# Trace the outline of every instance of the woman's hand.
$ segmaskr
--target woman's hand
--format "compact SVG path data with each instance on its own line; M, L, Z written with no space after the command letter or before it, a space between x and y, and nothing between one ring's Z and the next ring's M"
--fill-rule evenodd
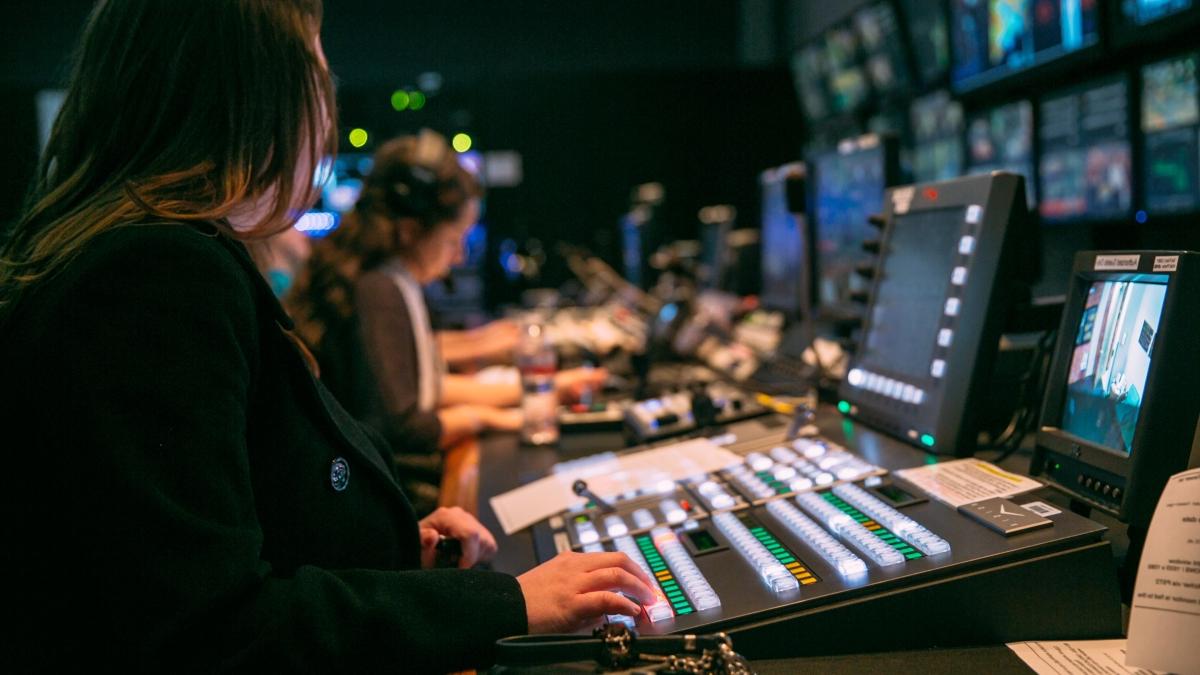
M483 428L488 430L513 432L521 430L524 420L524 413L518 408L499 408L480 406L477 411L481 417Z
M565 552L517 577L525 598L529 633L574 632L596 623L606 614L640 615L641 607L619 593L624 593L644 604L651 604L655 598L653 583L630 558L622 553L581 553Z
M489 531L473 516L459 507L443 508L438 509L419 522L422 567L428 569L433 567L436 557L436 546L441 536L459 540L461 547L460 568L470 568L478 562L490 560L497 550L496 541Z
M585 367L565 370L556 374L555 379L556 388L561 402L567 403L579 401L585 393L600 391L608 377L607 371L602 368L589 368Z

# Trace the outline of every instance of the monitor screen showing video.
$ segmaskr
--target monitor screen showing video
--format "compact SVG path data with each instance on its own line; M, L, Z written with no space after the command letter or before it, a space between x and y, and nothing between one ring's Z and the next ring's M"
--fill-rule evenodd
M899 29L899 23L893 6L885 1L863 8L854 14L853 21L862 45L866 70L872 86L878 93L887 93L908 88L910 84L908 66Z
M1041 142L1039 212L1045 221L1094 220L1120 220L1130 214L1132 203L1132 181L1128 84L1124 77L1115 77L1047 97L1040 103L1039 138Z
M1168 277L1164 275L1139 275L1133 280L1101 280L1092 283L1086 296L1084 310L1076 330L1075 344L1068 372L1068 389L1062 417L1062 429L1080 438L1118 452L1129 453L1133 442L1166 295Z
M974 88L1098 43L1099 3L1086 0L951 0L953 66L951 76L953 86L960 91Z
M901 7L908 26L916 73L922 84L929 85L942 81L947 73L950 61L948 32L944 4L928 0L904 0Z
M811 121L821 120L830 114L830 103L826 89L827 65L825 53L821 44L813 43L799 49L793 55L791 63L793 79L798 97L807 119Z
M960 177L963 173L963 146L962 142L964 118L961 104L951 98L948 92L941 91L913 100L910 110L913 144L913 154L912 159L913 177L916 182L934 182Z
M1027 185L1026 195L1031 208L1036 202L1036 193L1031 184L1033 176L1033 138L1034 132L1032 104L1028 101L1020 101L972 114L967 123L968 173L985 173L1000 170L1024 176Z
M1200 92L1198 88L1197 68L1200 55L1192 54L1151 64L1142 69L1142 108L1141 125L1144 141L1144 180L1146 209L1150 214L1187 212L1200 209L1200 153L1198 139L1200 128Z
M790 167L785 166L763 172L760 177L762 204L762 232L761 236L762 272L761 302L765 307L796 315L800 309L801 277L804 272L804 252L805 240L802 220L789 211L787 196L787 183Z
M1193 0L1120 0L1120 16L1123 22L1137 26L1144 26L1185 12L1193 6Z
M857 110L867 99L870 92L868 81L860 62L861 56L859 40L856 34L849 25L833 27L825 35L825 55L828 72L828 84L833 112L847 112Z
M821 304L827 306L846 305L852 292L865 292L868 288L867 281L855 273L855 267L871 257L862 250L862 242L877 237L878 233L868 222L869 215L881 213L886 179L885 154L881 144L869 148L824 154L816 159L816 253L819 276L818 297Z

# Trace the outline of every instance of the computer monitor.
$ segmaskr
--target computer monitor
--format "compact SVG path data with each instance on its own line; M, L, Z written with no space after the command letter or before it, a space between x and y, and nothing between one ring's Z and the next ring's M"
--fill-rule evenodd
M762 206L761 251L761 268L762 280L760 298L761 304L767 309L780 311L793 318L799 315L804 304L802 298L807 289L807 219L804 212L788 205L800 200L788 200L789 183L804 183L806 174L804 165L797 162L766 170L760 174L760 183ZM803 186L790 188L794 192L803 192Z
M988 0L950 0L953 67L951 71L952 86L958 91L971 90L1025 70L1099 44L1099 3L1076 0Z
M1197 139L1200 128L1200 97L1197 68L1200 63L1200 54L1192 53L1150 64L1142 67L1141 126L1144 151L1143 178L1145 211L1150 215L1192 212L1200 208L1200 144Z
M823 41L809 43L794 52L791 61L792 75L801 106L807 119L811 121L821 120L829 115L832 107L826 85L828 74L828 67Z
M1036 192L1033 188L1033 140L1034 132L1032 102L1026 100L1015 102L976 112L968 116L967 129L967 173L986 173L999 170L1025 176L1026 194L1030 208L1036 203Z
M1039 105L1038 136L1041 145L1039 211L1046 222L1113 220L1125 219L1131 214L1132 196L1129 101L1127 77L1119 74L1049 95Z
M899 180L898 151L895 139L887 136L867 135L844 140L836 150L819 155L808 163L814 175L815 256L818 302L825 313L844 313L852 302L852 294L868 291L868 282L855 271L858 266L872 259L862 248L863 242L877 237L879 232L868 223L868 216L883 213L883 197L885 189Z
M841 411L923 449L949 454L968 455L975 449L976 413L988 395L986 391L1008 307L1026 281L1019 272L1034 239L1021 176L1001 172L891 189L885 201L886 220L878 271L872 288L862 340L840 389Z
M826 64L828 68L828 89L830 94L831 108L834 113L852 112L861 107L869 98L870 87L861 62L862 56L858 37L852 27L847 22L828 29L824 35Z
M1139 43L1152 43L1171 34L1182 34L1200 23L1200 3L1195 0L1119 0L1111 11L1113 44L1123 46Z
M1078 252L1044 400L1031 470L1078 499L1135 525L1147 525L1168 476L1200 463L1200 443L1197 435L1200 398L1195 395L1195 384L1200 372L1200 351L1195 348L1200 316L1195 310L1200 291L1200 254L1176 251L1137 251L1129 252Z
M864 55L864 66L872 87L877 93L885 95L906 90L911 86L912 78L897 15L890 0L879 0L855 12L852 18Z
M734 227L736 219L736 209L729 205L704 206L698 213L701 239L699 266L697 277L701 288L708 290L719 289L727 282L730 269L733 263L729 237Z
M910 108L910 115L913 138L913 150L912 165L914 182L934 182L958 177L963 174L963 109L959 102L952 99L947 91L939 91L914 100Z
M922 85L927 86L937 85L946 79L950 63L950 53L946 14L946 8L943 2L930 0L902 0L900 8L902 13L902 21L908 28L916 76Z

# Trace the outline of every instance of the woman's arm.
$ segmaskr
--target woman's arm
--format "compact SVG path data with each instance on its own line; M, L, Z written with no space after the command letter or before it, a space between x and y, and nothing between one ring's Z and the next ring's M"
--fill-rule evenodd
M516 348L520 328L511 320L501 319L471 330L461 331L449 330L437 331L436 336L442 356L452 367L459 367L481 361L489 363L511 362Z

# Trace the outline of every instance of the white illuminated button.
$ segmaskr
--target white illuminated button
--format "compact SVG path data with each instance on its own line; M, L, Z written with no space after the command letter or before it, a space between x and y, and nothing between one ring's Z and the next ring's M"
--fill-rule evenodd
M794 492L799 492L813 488L814 483L812 479L806 478L798 478L789 483L789 488Z
M720 600L707 580L696 566L674 533L669 528L661 527L650 532L655 545L662 555L671 571L697 610L704 610L720 606Z
M798 440L795 445L799 449L801 450L806 458L811 460L820 457L826 453L826 447L820 443L807 440L804 440L804 448L799 448L801 441Z
M675 482L669 479L664 479L657 482L655 488L659 494L668 494L673 492L675 488Z
M769 457L756 452L751 452L746 456L745 461L754 471L764 471L768 469L772 466L773 462Z
M923 403L925 399L925 392L919 388L915 391L913 403L919 405Z
M727 493L722 493L712 497L710 503L713 509L729 509L734 507L736 503L734 498Z
M957 316L959 313L961 305L960 299L956 298L947 298L945 305L945 314L948 316Z
M797 455L790 449L784 446L775 446L770 452L770 456L777 461L783 463L791 463L797 459Z
M687 514L675 500L667 499L661 502L659 506L660 511L664 514L668 523L675 524L681 523L687 519Z
M865 374L860 368L854 368L849 371L847 377L849 382L852 386L861 387L865 379Z
M911 385L905 385L904 390L902 394L902 400L907 403L911 403L915 402L916 392L916 388Z
M832 473L826 472L817 474L814 480L818 486L826 486L832 484L836 478Z
M946 367L945 361L941 359L936 359L932 362L930 371L932 376L936 378L940 378L944 375Z
M982 216L982 207L979 205L969 205L966 211L965 222L969 224L979 224Z
M641 508L636 510L632 513L632 517L637 528L642 529L647 529L655 525L655 519L648 509Z
M722 488L715 482L710 480L702 483L697 487L698 492L705 497L710 497L723 492Z
M898 381L892 380L887 395L894 399L899 399L902 393L904 384Z
M585 544L582 547L582 551L585 553L601 553L605 551L603 545L597 542Z
M598 542L600 537L598 532L594 526L589 520L578 524L576 527L577 536L580 543L586 545Z
M962 286L965 284L967 277L967 268L962 266L958 266L953 269L951 279L953 285Z
M615 514L612 514L605 517L604 524L608 536L615 537L626 535L628 532L628 528L620 516Z
M796 469L791 466L785 465L775 466L772 472L772 474L776 480L783 482L789 481L797 475Z
M947 327L939 330L937 341L938 345L942 347L949 347L952 341L953 331Z
M965 235L960 240L958 249L960 254L969 255L974 252L976 241L974 237L969 235Z

